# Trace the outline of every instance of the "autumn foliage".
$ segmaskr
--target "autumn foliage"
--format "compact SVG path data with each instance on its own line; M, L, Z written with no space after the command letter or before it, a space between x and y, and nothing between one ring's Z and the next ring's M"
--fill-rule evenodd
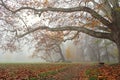
M52 64L38 64L40 63L34 64L20 64L16 63L18 64L0 64L0 79L3 80L119 80L120 78L120 65L116 64L118 65L107 65L105 64L104 66L100 66L96 64L85 64L87 65L83 64L74 63L68 64L69 63Z

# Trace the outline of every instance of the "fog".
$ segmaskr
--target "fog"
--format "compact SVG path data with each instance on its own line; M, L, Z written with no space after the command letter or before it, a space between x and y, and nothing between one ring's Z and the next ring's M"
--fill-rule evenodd
M50 28L57 28L61 27L68 26L68 27L72 25L77 26L79 27L89 23L90 24L91 22L91 25L85 25L86 29L87 29L100 32L104 32L104 30L99 30L97 26L102 24L95 19L95 21L90 14L78 12L68 13L51 12L47 11L39 12L28 10L18 11L18 13L13 14L8 10L3 7L1 9L0 18L1 16L0 25L0 37L1 35L0 42L0 50L1 48L0 55L0 62L60 62L64 61L73 62L86 62L90 61L95 62L95 61L100 62L102 61L107 62L111 61L112 62L117 62L118 52L115 44L112 42L108 40L104 39L94 38L90 36L83 34L78 31L77 37L73 37L76 35L77 31L68 31L66 35L65 33L66 31L61 32L57 31L54 33L47 30L44 30L38 29L34 31L34 29L39 27L40 26L47 26ZM59 8L60 7L65 8L69 8L81 6L86 5L91 8L95 7L96 4L93 2L89 2L88 0L88 4L82 0L75 0L77 1L72 0L68 0L64 1L60 0L49 0L46 2L43 0L37 0L40 5L39 5L34 4L34 0L31 5L30 1L27 2L26 0L17 2L13 0L13 3L12 1L8 1L7 0L6 5L12 6L15 10L19 7L23 6L23 2L27 6L29 6L40 9L41 8L52 7L50 6ZM104 5L105 9L109 8ZM101 1L95 0L96 2L100 2ZM106 11L103 10L103 13L106 13ZM101 13L98 13L103 16L105 16ZM75 38L71 40L71 37ZM65 39L69 39L67 40L65 42ZM100 11L97 12L101 12L101 9ZM45 4L43 5L40 4Z

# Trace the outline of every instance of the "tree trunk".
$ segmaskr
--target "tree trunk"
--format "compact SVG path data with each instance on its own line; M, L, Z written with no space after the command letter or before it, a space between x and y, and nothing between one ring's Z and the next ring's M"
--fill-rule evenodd
M118 62L120 65L120 33L118 28L118 32L117 30L115 35L115 33L113 34L114 42L116 43L118 50Z
M118 51L118 62L120 65L120 44L119 43L115 44L117 45Z
M97 61L97 59L98 59L96 54L96 50L93 50L96 48L92 47L89 43L88 45L91 49L92 51L92 55L91 55L93 60L91 61Z
M61 45L57 45L59 49L60 53L59 51L61 58L61 59L64 63L65 61L65 59L63 55L62 50L60 46Z
M96 46L97 48L98 58L98 62L101 62L101 57L100 50L98 42Z
M106 45L105 44L106 55L108 63L109 61L110 63L109 53Z
M85 55L84 55L84 50L82 46L79 50L82 50L80 52L81 55L80 56L81 57L81 60L82 62L85 62ZM82 57L81 56L82 56Z
M119 29L117 30L115 31L117 32L113 31L116 33L113 33L113 38L115 43L116 43L118 50L118 62L120 65L120 30Z

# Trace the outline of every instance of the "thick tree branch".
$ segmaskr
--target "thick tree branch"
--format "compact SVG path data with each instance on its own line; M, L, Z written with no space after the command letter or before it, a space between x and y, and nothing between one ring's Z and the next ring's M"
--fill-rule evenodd
M55 31L77 31L82 32L94 37L108 39L113 40L111 38L111 34L109 33L98 32L88 29L84 27L70 26L61 27L55 28L50 28L46 26L40 26L38 27L33 29L28 31L28 32L25 33L21 35L17 35L18 38L24 37L25 35L29 34L38 30L42 30Z
M50 7L46 8L38 9L27 7L22 7L12 12L14 12L15 13L21 10L26 9L31 9L35 11L42 12L47 11L60 12L70 12L83 11L90 13L91 15L102 23L107 26L109 26L110 22L104 18L96 12L90 8L82 6L78 7L70 8L54 8Z
M14 11L8 8L3 1L4 0L0 0L2 1L2 6L4 6L4 8L5 8L13 13L16 13L22 10L28 9L39 12L49 11L58 12L70 12L83 11L90 13L91 15L102 23L107 26L109 26L110 22L96 12L90 8L88 7L82 6L71 8L55 8L49 7L47 8L37 9L30 7L22 7L16 10L14 10Z

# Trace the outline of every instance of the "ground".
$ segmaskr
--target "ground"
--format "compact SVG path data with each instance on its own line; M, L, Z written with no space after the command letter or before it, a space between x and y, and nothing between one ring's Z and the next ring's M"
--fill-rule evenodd
M11 63L7 64L0 64L0 80L120 80L120 65L118 64L111 64L113 65L108 64L100 65L96 63L94 64L88 64L72 63L45 63L47 64L39 63L32 63L34 64L28 63L30 64L26 63Z

